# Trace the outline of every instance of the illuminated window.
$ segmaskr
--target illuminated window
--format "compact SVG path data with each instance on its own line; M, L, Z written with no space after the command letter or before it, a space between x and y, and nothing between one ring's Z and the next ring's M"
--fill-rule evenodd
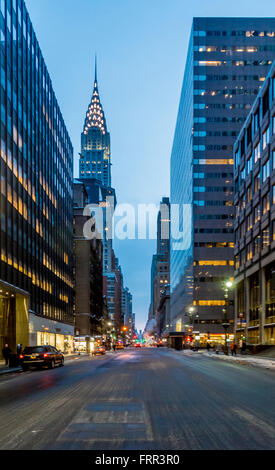
M199 300L198 303L199 306L224 306L226 304L225 300Z
M208 266L206 265L212 266L210 265L217 266L225 266L227 265L227 261L225 260L201 260L203 261L199 261L199 265L202 266Z

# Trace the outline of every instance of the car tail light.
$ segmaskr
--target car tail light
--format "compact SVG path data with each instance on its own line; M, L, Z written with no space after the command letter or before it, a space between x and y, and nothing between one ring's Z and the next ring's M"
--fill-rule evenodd
M48 357L48 354L46 353L44 354L43 355L44 358Z
M22 359L24 358L24 355L21 354L20 356L19 354L19 358Z

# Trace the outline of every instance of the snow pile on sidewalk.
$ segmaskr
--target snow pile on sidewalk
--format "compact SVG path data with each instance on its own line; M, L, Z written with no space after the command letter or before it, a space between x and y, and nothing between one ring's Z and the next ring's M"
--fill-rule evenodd
M263 368L268 369L275 370L275 359L269 359L261 357L252 356L246 355L248 356L235 356L220 354L210 353L202 351L199 351L199 355L200 354L204 356L227 361L236 362L241 364L245 364ZM195 352L192 354L196 354Z

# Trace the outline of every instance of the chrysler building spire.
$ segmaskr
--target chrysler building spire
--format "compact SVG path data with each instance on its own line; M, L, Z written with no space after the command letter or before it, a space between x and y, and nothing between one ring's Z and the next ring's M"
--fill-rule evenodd
M110 149L110 135L108 132L105 116L100 99L98 87L97 68L97 57L95 57L95 73L92 97L85 117L83 132L81 138L81 154L79 170L79 174L81 178L94 178L99 180L106 186L111 187L111 172Z

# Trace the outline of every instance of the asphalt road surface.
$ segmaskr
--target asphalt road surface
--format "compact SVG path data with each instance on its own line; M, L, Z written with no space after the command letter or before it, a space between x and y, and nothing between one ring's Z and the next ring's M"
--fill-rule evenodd
M52 370L30 371L0 378L0 450L16 449L21 450L44 449L139 450L275 449L275 376L274 372L202 357L198 355L186 356L170 350L144 348L140 350L131 349L97 358L84 358L70 362L65 367Z

